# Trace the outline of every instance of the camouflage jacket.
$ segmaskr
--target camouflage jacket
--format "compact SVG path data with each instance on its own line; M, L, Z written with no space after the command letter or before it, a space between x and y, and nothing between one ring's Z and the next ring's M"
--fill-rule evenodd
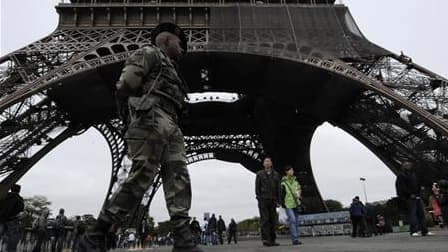
M187 90L182 79L178 74L174 65L165 53L162 52L159 48L151 46L145 46L137 51L127 59L119 80L117 84L117 98L119 107L119 111L128 108L123 108L123 103L136 110L148 110L153 106L154 100L149 96L157 96L165 98L171 102L177 111L183 110L185 106L185 99L187 96Z

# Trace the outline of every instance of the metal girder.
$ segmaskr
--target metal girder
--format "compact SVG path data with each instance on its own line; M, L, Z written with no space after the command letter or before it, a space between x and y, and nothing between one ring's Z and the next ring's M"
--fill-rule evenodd
M346 114L335 124L348 132L363 143L385 162L395 174L400 170L400 165L403 160L414 160L419 167L429 170L438 171L433 173L436 176L442 177L448 175L448 170L443 169L448 163L448 140L446 136L437 132L424 122L416 118L412 118L412 114L404 108L398 107L389 100L376 94L363 94L361 98L349 108ZM433 176L425 176L425 183L430 183Z
M8 119L0 124L1 139L0 140L0 173L4 173L15 169L22 159L27 159L35 150L30 149L34 146L39 146L43 143L51 141L50 133L54 132L59 127L63 127L67 125L66 119L65 115L54 106L45 102L38 103L38 106L30 106L24 113L16 115L17 117Z
M320 48L314 48L305 43L298 42L296 35L289 27L264 27L252 28L228 27L211 28L208 7L196 14L190 8L187 13L189 17L186 31L190 51L206 53L213 52L266 57L323 70L330 75L356 82L364 91L358 100L348 107L346 113L333 122L359 139L370 148L394 171L403 158L412 158L425 165L435 165L436 169L442 169L448 161L447 145L448 127L448 111L447 80L413 63L411 59L403 55L389 55L364 59L341 59L321 52ZM95 27L97 21L93 7L102 8L101 2L114 7L130 4L160 5L161 9L168 9L165 1L128 1L114 2L106 1L72 1L76 7L89 9L87 13L75 12L66 15L72 18L47 37L29 45L0 59L0 174L20 174L26 170L23 162L47 153L45 147L33 153L28 150L44 141L50 149L52 138L48 135L60 126L66 127L72 123L70 117L54 104L47 95L48 90L64 84L66 79L106 66L121 63L135 50L150 42L150 30L142 26L130 28L132 22L125 14L117 27L113 27L109 16L109 23L102 27ZM188 163L215 158L226 155L259 162L264 148L256 135L231 135L207 136L189 136L185 137ZM95 126L107 140L112 156L112 174L107 199L120 184L120 173L125 177L130 168L124 155L125 145L120 133L122 126L120 121L114 120ZM174 21L179 20L178 9L170 5L169 11ZM152 188L146 199L150 202L160 184L160 180ZM141 9L138 22L142 23L145 13ZM214 7L222 6L225 1L218 1ZM288 1L280 1L279 5L288 5ZM161 20L157 9L157 23ZM60 10L70 5L61 4ZM306 1L313 4L320 1ZM129 10L121 8L124 14ZM250 2L256 9L255 1ZM82 14L89 18L81 19ZM199 26L194 19L199 19ZM194 5L195 1L186 3ZM310 184L315 183L309 178Z
M15 165L14 170L0 182L0 199L7 194L10 187L14 184L27 172L43 157L47 154L57 146L64 141L77 133L81 128L79 127L73 126L67 128L55 137L48 141L46 145L38 151L31 156L23 159Z
M112 169L110 182L106 197L104 202L107 202L122 181L118 179L120 172L124 172L126 173L130 170L124 171L123 170L129 169L129 165L123 164L126 153L127 149L123 138L122 133L124 126L121 120L117 119L110 122L94 126L103 136L107 142L110 150L112 161Z

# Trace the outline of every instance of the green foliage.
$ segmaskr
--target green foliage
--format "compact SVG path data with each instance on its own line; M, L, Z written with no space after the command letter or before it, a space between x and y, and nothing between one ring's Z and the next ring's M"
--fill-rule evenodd
M250 232L254 231L256 232L259 230L260 226L260 218L258 217L252 217L254 218L244 220L242 221L237 224L237 228L239 232Z
M154 234L158 235L159 236L166 236L171 230L170 225L170 221L165 221L163 222L158 222L158 226L154 228Z
M370 203L373 205L375 213L383 215L388 223L393 226L397 226L399 222L399 220L402 220L406 225L407 219L407 213L406 202L398 197L394 197L386 201L381 201Z
M148 227L151 233L154 229L155 225L154 218L148 215L147 220Z
M25 204L24 211L22 221L22 227L31 227L35 219L36 219L40 216L41 212L45 209L49 210L49 205L50 207L51 203L45 196L39 196L38 195L28 198L24 198L24 206Z
M328 199L324 201L324 202L330 212L339 211L343 210L344 209L342 203L336 200L330 199Z

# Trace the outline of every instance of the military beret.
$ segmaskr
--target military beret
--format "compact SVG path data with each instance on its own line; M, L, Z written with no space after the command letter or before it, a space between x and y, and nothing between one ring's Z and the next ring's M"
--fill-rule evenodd
M168 23L162 23L155 27L151 32L151 42L154 46L155 44L155 40L158 34L162 33L163 32L168 32L178 36L181 41L181 46L184 50L184 53L188 52L187 51L187 40L185 34L181 28L175 24L166 22Z

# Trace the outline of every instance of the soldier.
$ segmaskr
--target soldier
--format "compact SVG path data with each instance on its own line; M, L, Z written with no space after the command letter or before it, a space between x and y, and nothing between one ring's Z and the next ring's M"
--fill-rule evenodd
M82 237L79 246L80 251L106 251L105 244L106 235L113 223L120 223L125 217L141 200L144 194L152 184L156 173L160 171L162 178L165 197L171 220L171 225L174 241L173 252L202 252L196 245L193 235L189 227L190 218L189 211L191 204L191 189L189 175L186 164L186 156L183 135L179 127L179 117L181 112L185 107L185 100L187 96L186 88L176 69L176 62L187 50L187 41L184 33L178 26L171 23L162 23L153 30L151 36L152 46L146 46L136 51L127 61L117 84L117 90L116 94L120 116L126 123L128 127L124 137L127 143L129 157L133 164L130 174L117 191L103 208L93 231L88 233Z

